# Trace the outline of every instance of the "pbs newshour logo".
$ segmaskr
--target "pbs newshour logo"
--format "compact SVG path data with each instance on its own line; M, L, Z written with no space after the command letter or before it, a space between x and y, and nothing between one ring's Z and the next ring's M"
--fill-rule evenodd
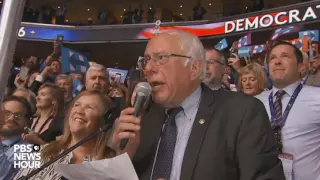
M33 144L15 144L14 147L14 168L40 168L41 157L39 152L40 150L40 145L36 144L32 145Z

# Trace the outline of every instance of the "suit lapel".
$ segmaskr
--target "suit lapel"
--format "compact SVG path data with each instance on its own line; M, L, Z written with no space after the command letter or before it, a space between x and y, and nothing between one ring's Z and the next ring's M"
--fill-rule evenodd
M216 105L215 101L215 91L213 91L204 85L202 85L202 94L200 103L197 114L195 118L191 133L189 138L185 152L181 170L181 175L180 179L185 180L189 180L193 177L192 176L198 155L202 145L203 139L206 133L207 127L208 127Z
M145 127L149 127L147 128L142 128L142 134L140 134L144 137L141 137L145 142L139 144L144 145L145 145L149 148L141 148L144 149L148 149L157 143L159 139L165 119L165 113L164 109L157 105L155 105L156 107L151 109L150 112L144 119L144 121L142 121L142 126Z

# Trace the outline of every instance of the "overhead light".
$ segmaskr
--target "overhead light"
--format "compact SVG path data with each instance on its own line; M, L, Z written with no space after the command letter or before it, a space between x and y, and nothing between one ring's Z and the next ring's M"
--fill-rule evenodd
M184 15L182 14L181 12L180 16Z
M87 10L88 11L90 11L89 7Z
M69 20L65 20L65 22L69 22Z
M248 7L245 8L248 9Z
M89 21L93 20L91 19L93 18L88 18Z
M126 9L123 10L126 11Z
M211 6L211 3L209 3L209 6Z
M58 9L60 9L60 6L58 6Z
M122 18L124 16L121 15L120 17Z
M153 8L150 7L149 9L151 10Z
M183 6L184 5L180 5L181 9Z

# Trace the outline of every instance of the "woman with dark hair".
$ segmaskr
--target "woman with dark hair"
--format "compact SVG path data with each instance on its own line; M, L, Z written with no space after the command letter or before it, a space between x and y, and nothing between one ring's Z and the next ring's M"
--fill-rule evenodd
M84 91L77 96L73 101L67 114L64 125L64 133L59 139L48 144L41 148L41 163L46 163L61 153L66 149L76 144L84 138L98 130L104 123L103 116L105 112L113 107L112 101L108 97L97 91ZM110 131L107 131L90 140L78 147L72 152L63 157L58 161L46 168L30 179L44 179L57 180L62 178L60 174L54 170L54 165L58 163L67 164L80 164L85 161L98 160L107 158L111 158L115 156L115 152L107 146L108 143ZM17 179L30 173L33 169L21 169L14 179Z

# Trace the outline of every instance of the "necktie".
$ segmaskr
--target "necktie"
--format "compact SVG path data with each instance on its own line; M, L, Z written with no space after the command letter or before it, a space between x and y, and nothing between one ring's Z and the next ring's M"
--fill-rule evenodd
M276 119L277 123L281 123L282 119L283 121L282 114L282 105L281 101L282 97L286 92L283 90L278 90L275 95L276 99L274 103L275 115L275 121ZM282 152L282 144L281 127L278 125L272 125L273 132L275 133L275 137L277 141L278 145L278 147L277 148L280 153Z
M167 113L168 117L164 127L159 146L158 151L156 155L156 161L154 167L153 173L152 180L156 180L160 178L163 178L169 180L170 178L172 163L174 152L177 136L177 129L175 120L175 116L184 108L181 107L168 110Z
M286 92L283 90L278 90L275 95L276 99L274 103L274 107L275 111L274 110L275 114L275 117L276 121L281 122L282 120L282 105L281 101L282 97Z

